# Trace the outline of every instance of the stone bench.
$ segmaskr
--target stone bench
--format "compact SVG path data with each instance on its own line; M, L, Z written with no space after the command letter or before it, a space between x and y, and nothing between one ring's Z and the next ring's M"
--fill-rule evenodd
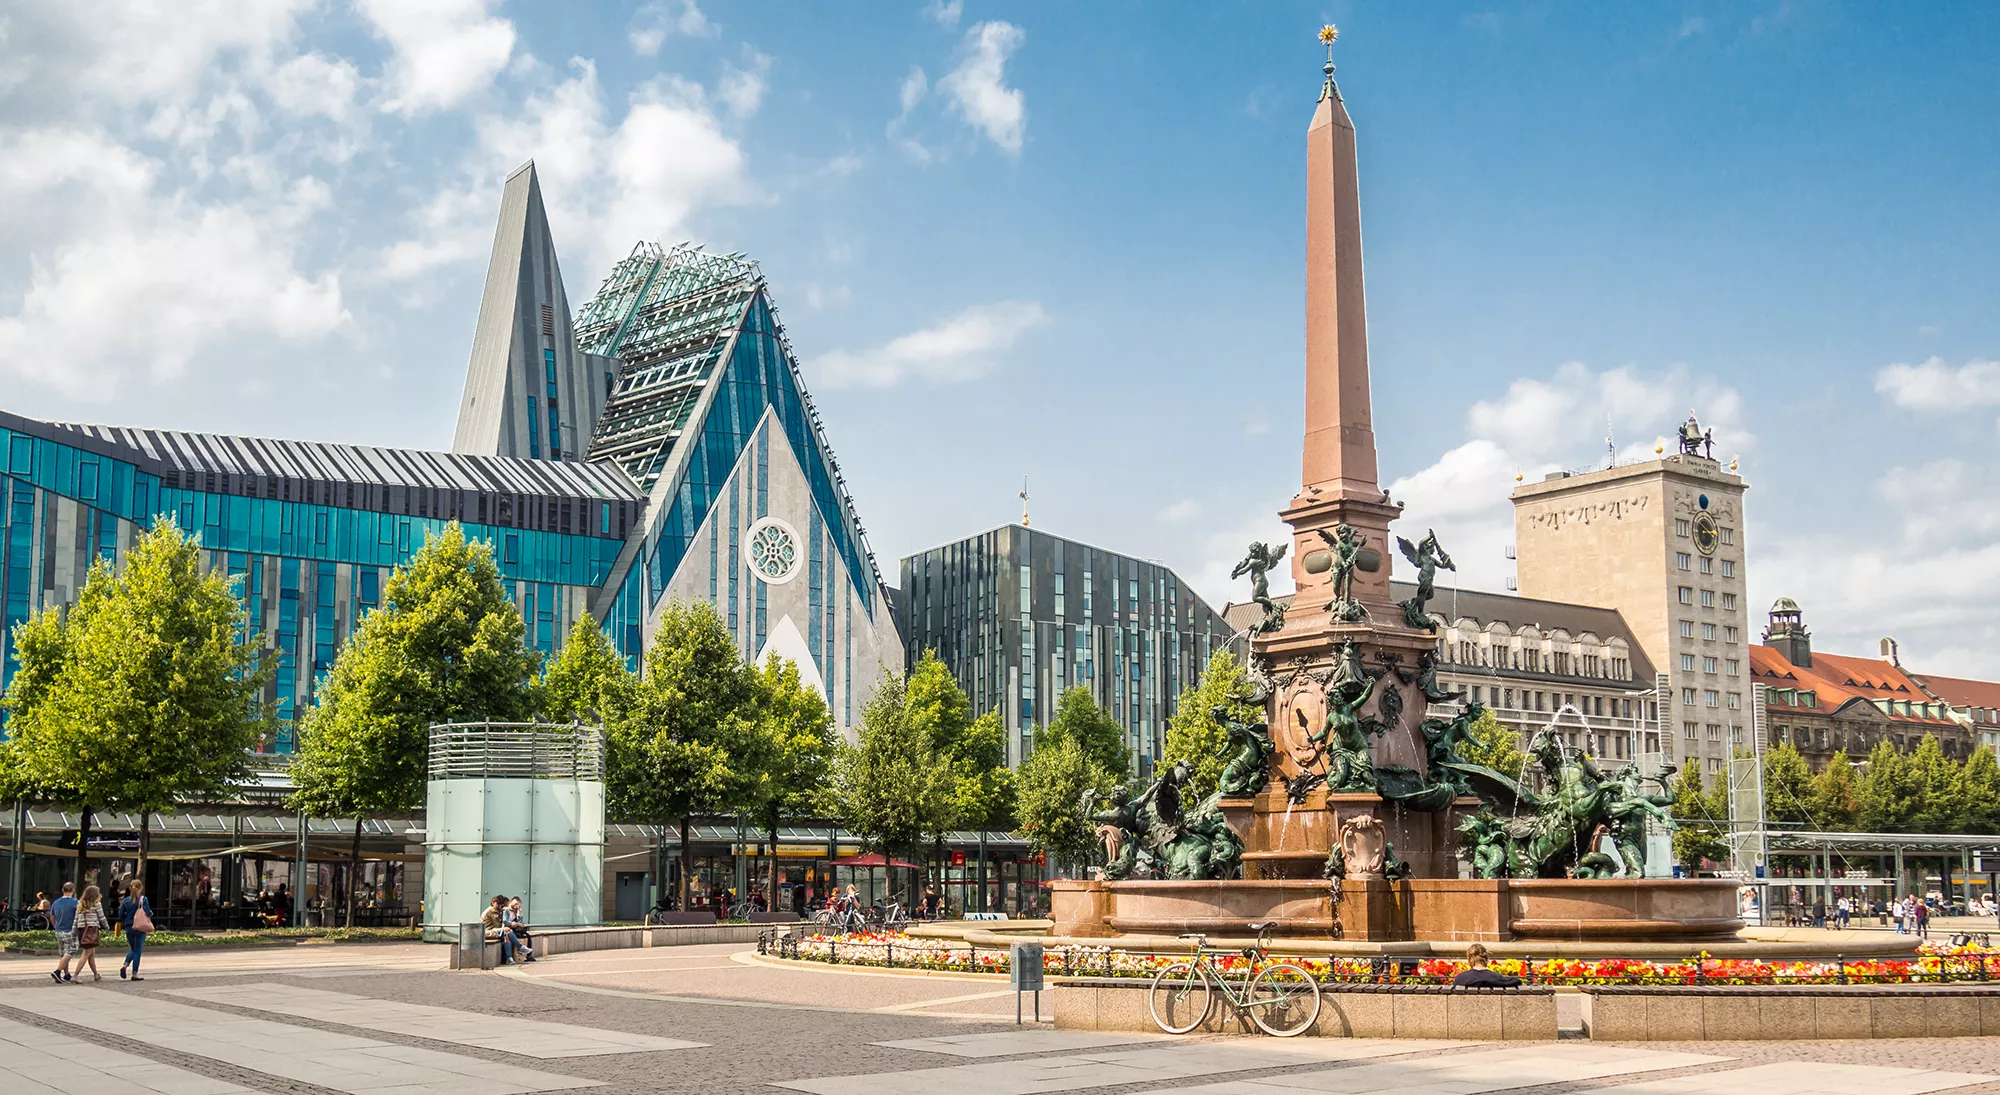
M564 928L534 931L531 938L537 958L605 949L629 949L725 943L756 943L760 934L774 927L770 922L718 923L683 925ZM461 941L452 943L451 969L492 969L499 963L501 946L483 943L483 934L477 931L461 932ZM786 924L801 923L787 920Z
M1587 1035L1594 1040L1623 1041L1780 1040L2000 1036L2000 986L1826 986L1585 986L1582 1015Z
M1427 985L1368 985L1335 983L1322 985L1322 1008L1311 1034L1332 1037L1406 1038L1486 1040L1554 1040L1558 1037L1555 990L1544 985L1508 989L1466 989ZM1121 1031L1158 1031L1148 1008L1149 978L1074 978L1052 981L1054 1021L1058 1029ZM1215 1004L1202 1030L1213 1033L1257 1033L1249 1017L1231 1008L1217 991Z

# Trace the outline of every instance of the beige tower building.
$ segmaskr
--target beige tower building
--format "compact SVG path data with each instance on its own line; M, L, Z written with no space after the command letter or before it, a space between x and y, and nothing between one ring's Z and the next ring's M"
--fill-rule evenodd
M1661 751L1677 761L1699 763L1706 779L1720 775L1735 743L1749 747L1755 723L1748 650L1753 640L1746 596L1742 479L1729 468L1694 450L1706 447L1697 435L1680 452L1629 465L1582 473L1559 472L1515 490L1518 589L1521 596L1617 609L1665 683L1659 698Z

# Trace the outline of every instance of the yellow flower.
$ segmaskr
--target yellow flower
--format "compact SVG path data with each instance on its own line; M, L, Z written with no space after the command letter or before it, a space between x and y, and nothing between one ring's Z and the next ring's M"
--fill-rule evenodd
M1319 31L1319 39L1323 44L1331 45L1338 39L1339 32L1336 26L1332 24L1326 24Z

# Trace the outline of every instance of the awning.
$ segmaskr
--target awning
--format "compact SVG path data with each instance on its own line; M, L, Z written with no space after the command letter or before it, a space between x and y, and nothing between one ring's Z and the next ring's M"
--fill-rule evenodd
M883 853L869 853L831 860L829 865L851 867L885 867L912 869L919 869L917 864L898 859L888 859Z

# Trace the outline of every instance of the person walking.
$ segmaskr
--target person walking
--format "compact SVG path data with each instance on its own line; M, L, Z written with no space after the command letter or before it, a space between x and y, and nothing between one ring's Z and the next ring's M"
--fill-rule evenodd
M97 967L96 956L103 932L109 928L99 887L93 883L85 888L75 922L80 952L76 970L79 974L87 963L93 980L100 983L103 979Z
M119 922L128 939L128 952L120 968L120 979L128 978L135 982L143 980L139 972L145 939L155 929L150 904L145 895L143 882L134 878L128 885L126 896L119 905Z
M1928 903L1923 901L1915 901L1913 909L1916 935L1921 939L1927 939L1929 926L1930 914Z
M65 882L57 899L49 905L48 912L58 945L59 963L50 976L57 984L73 982L70 964L80 953L75 921L79 911L79 903L74 895L75 883Z

